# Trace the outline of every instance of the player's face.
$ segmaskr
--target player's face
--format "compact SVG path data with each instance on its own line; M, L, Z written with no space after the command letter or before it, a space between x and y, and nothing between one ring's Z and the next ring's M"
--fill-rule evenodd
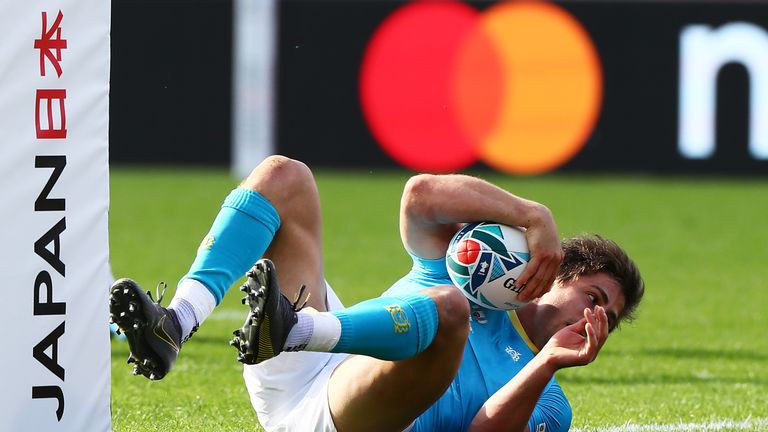
M603 307L608 317L610 330L615 328L618 323L618 318L625 304L625 300L620 285L611 277L603 272L582 276L570 281L564 282L557 281L550 291L537 300L539 315L536 320L538 327L544 329L546 340L559 330L582 319L584 308L593 309L598 305Z

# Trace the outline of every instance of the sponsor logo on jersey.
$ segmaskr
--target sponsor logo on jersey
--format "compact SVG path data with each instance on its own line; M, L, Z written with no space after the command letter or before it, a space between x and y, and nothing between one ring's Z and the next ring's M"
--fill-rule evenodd
M519 352L516 351L513 347L509 346L507 346L505 350L505 351L512 359L512 360L516 362L519 361L521 356Z

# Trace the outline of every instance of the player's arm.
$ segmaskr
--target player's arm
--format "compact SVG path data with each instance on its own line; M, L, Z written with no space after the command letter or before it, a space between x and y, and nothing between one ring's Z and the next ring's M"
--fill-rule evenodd
M528 288L521 293L520 298L525 301L538 297L551 287L563 256L558 231L551 213L548 208L539 203L516 196L496 186L478 178L462 175L432 175L422 174L413 177L407 182L401 203L400 225L401 237L407 249L414 254L425 259L435 259L443 257L453 234L458 230L460 222L491 221L525 228L532 259L518 281L519 285L526 284Z
M556 333L539 353L509 382L490 397L477 413L468 430L472 432L495 431L528 431L528 422L543 390L556 371L567 367L585 365L594 360L608 336L608 319L603 307L597 306L593 312L585 308L583 320L562 329Z

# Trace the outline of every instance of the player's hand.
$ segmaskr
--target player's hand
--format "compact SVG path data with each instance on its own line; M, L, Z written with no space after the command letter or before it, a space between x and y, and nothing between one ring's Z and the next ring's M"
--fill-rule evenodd
M594 310L584 309L584 318L577 322L562 329L554 334L542 350L540 354L547 356L549 361L553 362L557 369L574 366L580 366L588 364L594 361L608 337L608 319L603 307L597 305Z
M555 279L564 255L558 231L551 213L544 205L538 205L536 213L536 217L532 219L526 230L526 238L528 242L531 258L525 270L521 275L516 283L517 287L525 285L525 289L520 292L518 299L527 302L539 297L550 290Z

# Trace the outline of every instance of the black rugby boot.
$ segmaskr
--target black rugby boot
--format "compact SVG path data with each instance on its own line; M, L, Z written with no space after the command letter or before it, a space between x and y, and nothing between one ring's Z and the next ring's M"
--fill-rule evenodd
M247 278L245 283L240 289L247 294L242 300L250 309L243 326L232 333L236 336L229 343L238 350L238 361L247 364L256 364L276 356L282 351L289 332L298 320L297 313L304 305L297 307L299 301L303 296L306 287L302 286L295 302L291 303L280 291L274 264L269 259L260 259L246 274Z
M112 286L110 292L110 321L116 323L122 332L126 334L130 349L128 363L134 363L133 375L142 375L152 380L162 379L172 368L176 360L182 343L181 336L181 328L175 311L164 308L160 303L167 287L162 281L158 286L158 291L162 285L162 294L157 294L159 299L155 303L149 291L144 292L136 282L130 279L123 278L116 281Z

